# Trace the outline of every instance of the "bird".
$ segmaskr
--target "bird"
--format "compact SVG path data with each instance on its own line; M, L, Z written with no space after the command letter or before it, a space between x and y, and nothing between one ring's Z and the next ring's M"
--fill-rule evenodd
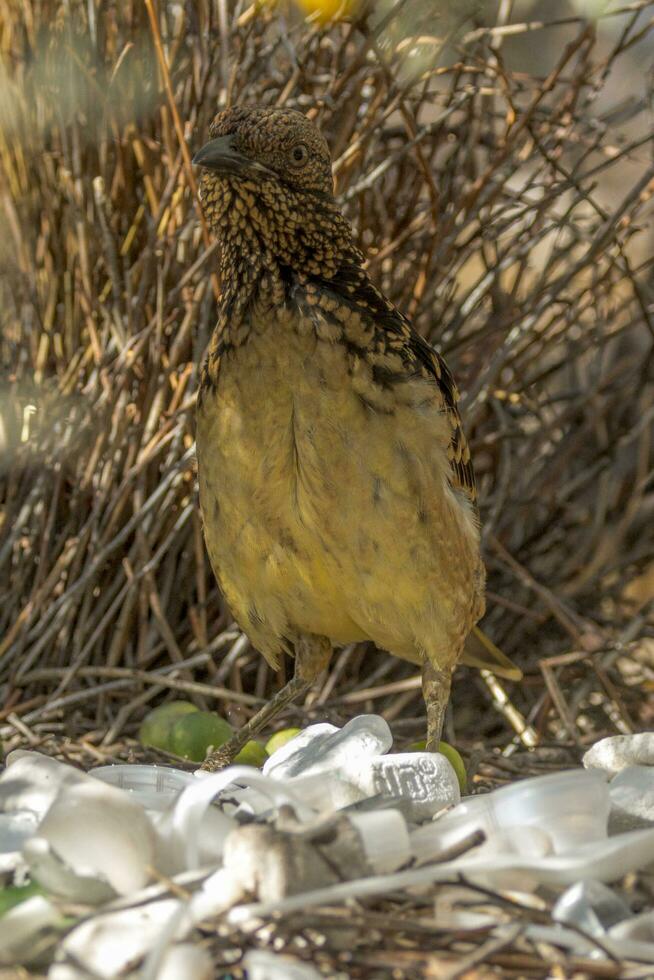
M485 608L485 569L480 552L480 527L474 471L457 404L460 394L443 358L372 281L350 225L335 198L330 151L323 134L306 115L286 107L234 106L217 112L209 128L209 138L192 159L200 169L199 198L206 222L220 242L220 297L216 323L200 373L196 419L196 444L200 506L206 547L218 584L239 626L274 670L285 653L294 657L294 677L224 745L205 759L205 769L220 769L291 700L309 690L340 646L364 640L420 667L427 720L427 751L438 747L454 669ZM467 658L504 676L518 677L518 669L479 631L476 652Z

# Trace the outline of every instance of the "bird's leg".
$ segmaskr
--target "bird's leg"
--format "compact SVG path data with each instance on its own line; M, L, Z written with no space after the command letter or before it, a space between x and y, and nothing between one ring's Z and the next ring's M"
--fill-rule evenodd
M422 690L427 712L427 732L426 751L437 751L439 744L447 705L449 698L452 672L450 668L441 669L434 666L428 657L423 663L422 674Z
M220 771L231 763L245 745L249 741L262 729L288 704L300 695L307 693L322 670L328 665L332 650L331 645L326 638L317 636L302 636L295 645L295 666L294 677L236 733L216 751L212 753L205 759L200 768L210 772Z

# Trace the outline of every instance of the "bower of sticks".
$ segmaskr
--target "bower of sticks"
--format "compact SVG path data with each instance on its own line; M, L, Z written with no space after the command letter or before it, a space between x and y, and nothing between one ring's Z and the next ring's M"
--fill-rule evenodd
M217 315L219 247L201 221L191 159L218 108L239 103L297 107L319 123L332 149L337 196L353 225L373 278L447 359L462 391L461 408L477 474L488 579L486 633L525 673L520 684L458 669L444 735L466 759L471 793L578 764L585 749L603 736L643 731L654 723L654 280L652 275L654 3L401 0L336 5L235 0L124 0L120 3L0 0L0 736L5 750L30 747L86 769L119 761L174 761L140 746L135 733L149 709L180 697L240 725L286 680L292 664L274 674L237 628L219 594L203 544L196 486L194 416L198 369ZM497 947L480 931L429 930L434 896L399 893L361 902L348 913L348 966L335 936L344 910L326 908L270 920L260 930L208 927L203 937L220 969L236 977L244 950L260 947L285 949L312 960L329 976L377 977L571 975L621 976L613 960L579 963L553 947L515 937ZM384 652L361 643L342 650L308 699L287 709L280 725L344 724L357 713L378 713L388 721L400 749L425 736L419 672ZM545 914L486 893L516 923Z

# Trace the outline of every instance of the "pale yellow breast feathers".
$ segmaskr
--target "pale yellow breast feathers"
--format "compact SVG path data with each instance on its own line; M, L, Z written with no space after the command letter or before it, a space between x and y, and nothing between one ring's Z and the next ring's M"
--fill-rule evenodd
M371 367L323 330L315 331L300 317L285 316L276 321L270 316L253 325L246 343L222 356L218 385L204 392L197 433L201 502L211 562L233 613L254 644L273 665L289 640L303 632L325 635L337 644L368 638L396 655L419 663L425 655L444 666L459 655L463 640L479 613L479 593L483 588L477 525L473 507L450 487L448 451L452 431L436 388L415 377L385 390L372 383Z

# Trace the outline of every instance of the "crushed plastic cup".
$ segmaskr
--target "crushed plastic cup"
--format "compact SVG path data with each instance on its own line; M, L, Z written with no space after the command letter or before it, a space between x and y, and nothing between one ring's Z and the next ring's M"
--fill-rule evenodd
M602 774L592 771L571 770L521 781L488 794L465 798L459 805L431 824L416 831L412 836L412 845L418 860L427 860L432 855L457 844L476 830L482 830L489 837L504 833L514 827L536 827L549 836L555 854L563 854L583 844L606 838L610 802L608 786Z
M193 774L179 769L156 765L138 764L123 764L99 767L88 774L105 783L126 791L130 797L148 810L163 811L173 802L186 787L194 782Z
M593 880L585 880L570 886L559 898L553 907L552 916L555 920L578 928L590 935L598 937L605 935L608 929L631 916L630 910L622 898L606 885L601 882Z

